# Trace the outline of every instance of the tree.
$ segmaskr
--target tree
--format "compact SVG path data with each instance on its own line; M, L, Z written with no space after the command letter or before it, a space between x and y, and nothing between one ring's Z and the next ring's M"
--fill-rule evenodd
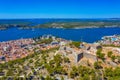
M45 65L46 68L49 73L49 74L53 74L54 72L54 67L53 67L48 64Z
M8 70L6 76L14 76L13 70L11 69L12 70Z
M116 67L115 69L111 68L105 68L105 77L109 80L119 80L120 78L120 67Z
M47 80L53 80L51 77L47 75L48 76L44 79Z
M70 73L70 77L73 78L76 76L74 71L71 71Z
M29 63L33 63L33 62L32 58L29 62Z
M100 52L102 52L102 51L101 47L100 49L98 49L96 53L98 58L102 59L103 61L104 59L105 54Z
M101 53L97 54L97 57L103 60L104 60L105 53L104 55L104 53Z
M107 55L107 56L111 58L112 54L113 54L112 51L109 51Z
M89 68L90 67L83 66L79 66L78 68L79 76L83 77L84 75L85 77L85 74L91 75L94 74L94 70Z
M96 62L94 63L94 67L95 69L99 69L102 68L101 63L99 60L98 62Z
M120 67L116 67L114 70L114 76L119 76L120 78Z
M62 74L63 70L63 67L61 66L56 66L55 69L54 69L57 74Z
M89 74L85 74L83 77L82 76L80 80L90 80L90 78Z
M113 62L116 58L113 54L111 57L111 58Z
M63 60L61 56L61 55L58 54L54 56L54 60L56 64L56 66L60 66L60 62L61 64Z
M105 76L108 77L113 77L113 69L111 68L105 68Z
M73 41L71 44L71 45L76 47L79 48L80 48L80 42Z
M65 57L64 56L64 61L65 63L69 63L70 62L69 58Z
M120 64L120 56L117 56L117 59Z
M73 65L72 70L70 73L70 77L73 78L77 76L78 76L78 69L75 65L74 67Z

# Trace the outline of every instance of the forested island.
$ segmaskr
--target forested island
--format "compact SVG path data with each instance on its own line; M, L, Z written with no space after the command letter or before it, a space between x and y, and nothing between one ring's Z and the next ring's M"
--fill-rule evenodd
M45 28L76 28L74 29L81 28L93 28L106 27L120 27L120 22L112 23L114 22L55 22L57 23L52 23L40 24L36 26L33 27L38 28L42 28L40 27Z
M37 19L33 20L29 19L31 20L3 20L5 21L1 20L0 21L0 30L8 29L9 28L13 27L17 27L21 29L25 29L38 28L67 28L65 29L69 28L73 28L75 29L82 28L92 28L107 27L120 27L120 19L44 19L41 23L41 20ZM9 23L6 22L10 21L9 22Z

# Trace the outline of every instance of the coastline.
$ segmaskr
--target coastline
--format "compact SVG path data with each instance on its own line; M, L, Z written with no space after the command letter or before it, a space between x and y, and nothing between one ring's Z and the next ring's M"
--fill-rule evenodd
M71 28L59 27L16 27L21 30L24 29L22 30L27 29L46 29L50 28L53 29L51 28L56 29L85 29L89 28L87 29L94 28L120 28L120 26L102 26L104 27L100 26L102 27L92 26L89 26L85 27L76 27L72 28L71 26ZM0 32L2 30L6 30L10 28L12 27L10 27L8 28L0 28Z

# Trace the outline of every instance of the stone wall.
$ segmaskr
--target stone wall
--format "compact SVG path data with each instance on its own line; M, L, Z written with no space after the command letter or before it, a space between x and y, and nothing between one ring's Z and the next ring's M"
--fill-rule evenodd
M87 53L83 53L83 57L85 57L89 59L91 59L96 62L97 61L97 57L94 55Z

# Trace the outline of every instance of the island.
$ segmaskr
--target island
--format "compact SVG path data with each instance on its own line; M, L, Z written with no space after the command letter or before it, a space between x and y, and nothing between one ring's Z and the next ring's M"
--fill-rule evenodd
M95 28L108 27L120 27L120 22L108 21L89 21L85 20L87 21L73 22L54 22L52 23L40 24L33 27L38 28L42 28L40 27L45 28L63 28L67 29L70 28L75 29L88 28Z
M6 22L6 20L1 22L0 20L0 30L8 29L9 28L14 27L18 27L20 29L25 29L40 28L62 28L66 29L70 28L74 29L85 28L94 28L109 27L120 27L120 19L48 19L48 22L46 18L46 21L42 23L38 21L40 21L42 21L38 19L38 20L36 18L35 22L33 19L33 22L30 18L30 20L16 20L18 21L14 20L10 20L8 21L12 23L8 23L7 24L8 20Z

